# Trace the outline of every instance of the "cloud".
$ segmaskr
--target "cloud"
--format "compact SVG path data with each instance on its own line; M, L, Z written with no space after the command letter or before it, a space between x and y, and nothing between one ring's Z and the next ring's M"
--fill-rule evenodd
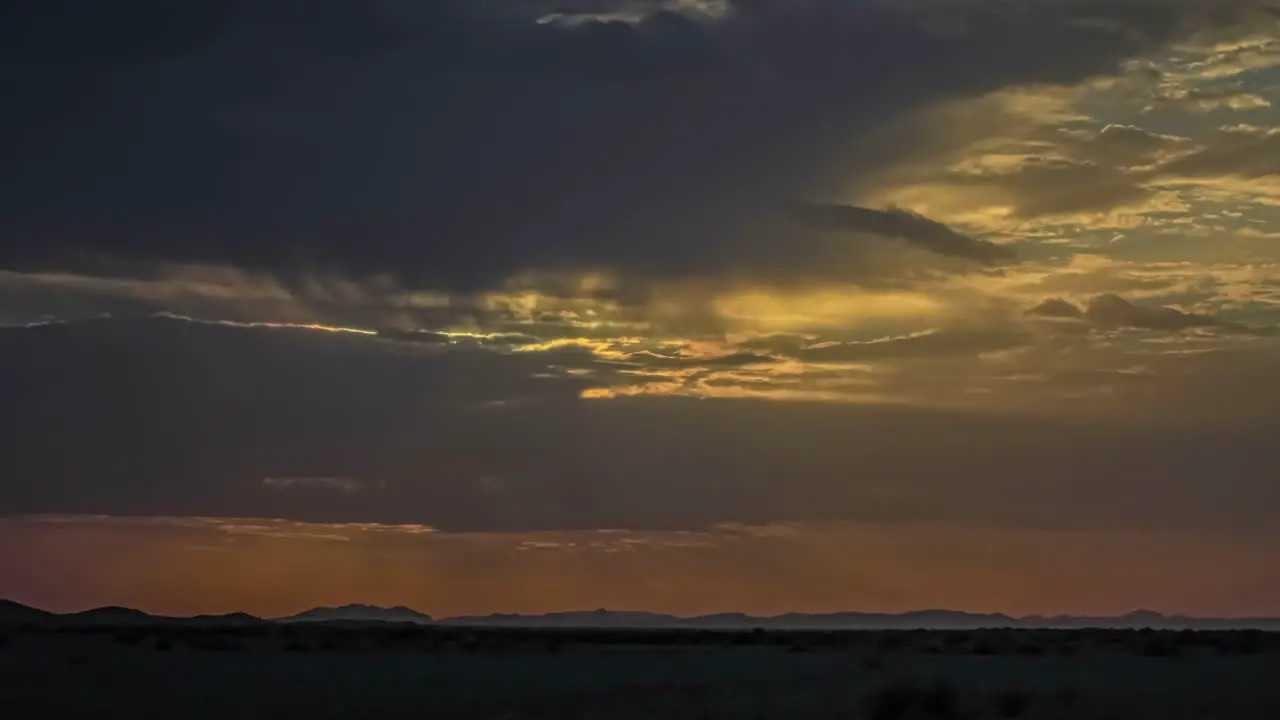
M173 318L123 318L0 330L5 408L0 414L6 471L31 480L50 477L44 489L23 481L5 488L5 507L47 503L143 509L154 503L197 515L221 504L219 487L264 511L294 504L300 495L321 515L378 503L379 493L353 492L357 478L399 478L418 473L446 471L440 492L455 484L470 488L478 475L450 465L464 449L450 449L449 428L479 421L483 403L521 397L549 412L547 405L575 401L586 379L548 375L548 366L566 363L580 367L589 356L565 350L511 354L464 348L443 354L413 345L388 343L374 336L291 328L195 323ZM300 489L323 487L340 490L332 493L297 493Z
M1218 325L1220 321L1209 316L1185 313L1172 308L1152 308L1135 305L1116 295L1110 294L1099 296L1091 301L1085 312L1085 317L1094 323L1104 327L1128 327L1157 330L1170 330L1175 331L1201 327L1209 327Z
M818 362L853 362L884 359L961 357L1025 346L1031 342L1030 335L1020 330L1008 329L984 329L980 330L955 330L926 332L902 337L892 337L863 342L833 342L816 344L799 349L795 356L803 360Z
M1204 500L1202 478L1234 453L1250 455L1252 470L1231 479L1239 498L1264 496L1276 461L1266 450L1274 433L1274 363L1261 341L1229 347L1230 333L1211 344L1146 344L1139 338L1114 337L1104 344L1026 326L954 326L926 334L859 343L831 335L758 338L749 363L732 342L623 350L557 347L519 351L474 345L424 346L371 336L295 328L249 327L155 318L101 320L0 330L0 473L0 506L10 513L94 513L121 516L275 517L312 523L364 523L489 532L612 527L692 530L719 523L867 519L894 522L932 518L1039 526L1118 523L1095 500L1061 509L1081 492L1081 477L1113 477L1116 458L1142 457L1154 469L1105 488L1108 493L1178 492ZM1237 523L1237 504L1205 517L1203 502L1126 506L1125 521L1158 526ZM1102 306L1121 322L1156 327L1228 327L1194 316ZM583 392L610 391L640 383L678 385L645 397L592 400ZM253 532L337 534L326 528L269 528ZM502 478L500 492L483 478Z
M1156 133L1128 125L1107 124L1097 129L1079 127L1081 120L1064 122L1059 118L1010 119L1001 99L985 98L953 121L944 110L925 125L940 126L968 140L951 152L889 174L876 197L879 201L917 207L972 233L1007 239L1005 246L1025 255L1028 236L1055 236L1071 226L1092 229L1140 223L1143 216L1185 209L1185 200L1152 182L1149 168L1196 149L1191 138Z
M98 257L237 267L282 278L321 271L355 279L390 273L404 286L468 291L493 288L526 270L613 270L639 279L744 276L767 282L813 278L859 278L861 258L832 255L830 242L778 219L773 209L806 202L850 203L867 189L859 184L922 150L919 138L893 134L903 118L940 102L1033 83L1073 83L1113 70L1127 58L1180 39L1195 28L1175 3L1120 4L1078 0L1008 12L961 4L941 26L933 11L883 3L743 1L727 12L692 11L687 4L607 4L586 10L578 22L537 22L554 9L542 2L487 3L326 0L304 8L285 2L168 5L132 0L109 11L69 1L65 12L29 8L10 23L0 75L15 105L41 110L4 116L0 132L28 140L8 150L2 210L17 241L4 244L0 263L22 270L84 270ZM861 215L926 248L967 257L993 253L921 220ZM1234 24L1250 0L1231 0L1215 18ZM1135 32L1117 32L1105 23L1070 22L1081 17L1109 20ZM1064 209L1098 204L1089 198L1053 203Z
M1084 319L1085 315L1080 308L1069 302L1060 298L1052 298L1045 301L1026 312L1030 315L1049 318Z
M1211 315L1184 312L1170 307L1148 307L1132 303L1115 294L1104 294L1093 298L1084 310L1060 298L1048 299L1026 312L1030 315L1047 318L1074 319L1088 322L1100 328L1128 328L1176 332L1200 328L1214 328L1226 331L1262 335L1272 335L1275 329L1268 327L1254 327L1226 321Z
M912 213L900 210L879 211L850 206L814 205L798 209L796 213L800 221L815 228L856 233L867 233L902 240L941 255L965 258L986 264L1015 257L1013 251L1009 248L965 236L939 223Z
M1274 8L1263 4L1262 9L1271 14L1271 22L1262 24L1256 32L1240 37L1223 37L1211 32L1205 32L1178 45L1182 62L1175 66L1174 73L1181 80L1201 80L1230 79L1280 66L1280 43L1273 32L1274 20Z
M1262 95L1231 87L1210 89L1185 89L1171 91L1155 95L1152 108L1164 106L1175 106L1194 112L1205 113L1223 109L1239 111L1254 110L1271 107L1271 102Z
M676 356L659 354L646 350L626 354L621 359L605 361L614 364L645 368L679 369L684 368L732 368L769 363L775 361L774 357L748 352L742 352L723 355L691 356Z
M242 3L198 0L177 5L156 0L124 0L108 6L79 0L57 0L49 3L34 4L17 2L6 3L4 29L0 33L4 59L77 65L109 65L123 66L182 58L209 48L226 37L243 15Z
M1126 168L1147 166L1194 147L1192 140L1186 137L1157 133L1132 125L1108 124L1096 133L1064 133L1067 149L1083 160L1109 167Z
M1197 150L1163 164L1157 171L1158 176L1164 179L1184 177L1196 178L1219 176L1234 176L1246 179L1257 179L1280 174L1280 129L1242 125L1223 128Z
M348 478L330 477L269 477L263 479L263 485L274 490L303 489L314 489L327 490L350 494L360 492L366 489L367 485L365 481Z

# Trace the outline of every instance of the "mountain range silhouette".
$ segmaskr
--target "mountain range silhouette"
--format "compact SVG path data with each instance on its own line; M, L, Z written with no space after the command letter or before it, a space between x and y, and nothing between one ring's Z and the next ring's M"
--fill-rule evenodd
M1171 615L1149 610L1138 610L1119 616L1033 615L1016 617L1000 613L977 613L940 609L920 610L895 614L887 613L842 612L813 614L793 613L771 616L753 616L740 613L723 613L686 617L651 612L606 610L558 612L532 615L498 614L436 618L403 605L389 608L360 604L313 608L286 617L262 618L243 613L181 617L154 615L132 608L104 607L66 614L54 613L0 598L0 624L65 624L138 625L171 623L234 624L325 622L336 623L403 623L463 626L589 628L797 629L832 630L923 629L950 630L992 628L1132 628L1211 630L1243 629L1280 630L1280 618L1210 618Z

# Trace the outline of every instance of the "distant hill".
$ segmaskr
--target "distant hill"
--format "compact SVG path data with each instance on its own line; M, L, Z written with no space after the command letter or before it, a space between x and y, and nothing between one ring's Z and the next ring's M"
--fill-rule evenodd
M430 615L402 606L388 608L359 604L315 608L282 618L262 619L243 613L178 618L154 616L132 608L108 607L61 615L0 598L0 626L29 623L54 624L129 625L168 624L244 625L266 623L406 623L480 627L657 629L664 628L741 630L759 628L769 630L969 630L987 628L1013 628L1080 629L1084 628L1228 630L1255 629L1280 632L1280 618L1198 618L1141 610L1118 616L1015 616L936 609L895 614L851 612L817 614L795 613L762 617L736 613L725 613L688 617L639 611L606 610L558 612L538 615L502 614L451 617L435 620Z
M1014 627L1018 621L1006 615L972 614L957 611L935 610L918 611L900 614L884 614L849 612L826 614L791 613L767 617L758 617L737 613L724 613L683 618L666 614L631 611L610 611L601 609L587 612L562 612L536 615L503 614L446 618L438 621L445 624L496 626L645 628L676 627L700 629L734 629L759 627L769 629L974 629L982 627Z
M144 625L151 624L168 619L154 616L136 609L114 606L97 608L61 616L62 620L80 624L113 625Z
M0 625L8 625L39 622L56 617L53 613L24 605L10 600L0 599Z
M611 611L601 609L593 611L575 611L550 613L538 615L496 614L481 616L460 616L439 620L441 624L522 627L544 627L589 628L597 627L624 628L676 627L685 625L693 620L664 614L634 611Z
M188 618L182 618L182 620L212 625L255 625L271 622L246 613L231 613L229 614L213 614L199 615Z
M485 616L467 616L442 619L441 624L521 627L632 628L749 629L753 628L798 630L855 629L970 629L989 627L1016 627L1020 621L1005 615L993 614L973 614L955 611L937 610L918 611L900 614L885 614L850 612L823 614L790 613L776 616L759 617L736 613L724 613L683 618L665 614L642 612L597 610L588 612L564 612L539 615L498 614Z
M64 614L58 614L27 606L8 600L0 599L0 625L9 625L33 623L41 624L127 626L166 624L200 624L221 626L259 624L268 622L245 613L237 613L213 615L201 615L190 617L172 617L152 615L133 608L111 606Z
M317 607L291 616L275 619L276 622L391 622L425 624L433 621L430 616L407 607L399 606L388 608L358 604L350 604L338 607Z
M1280 631L1280 618L1195 618L1178 615L1170 616L1151 611L1139 611L1115 617L1059 616L1052 617L1032 616L1018 618L1003 614L990 614L945 610L925 610L894 614L847 612L819 614L792 613L762 617L733 613L716 614L683 618L664 614L643 612L597 610L582 612L563 612L540 615L502 614L452 617L438 620L438 624L495 627L552 627L641 629L650 628L806 630L892 630L896 629L969 630L988 628L1020 628L1071 629L1075 628L1156 629L1202 629L1206 630L1253 629Z

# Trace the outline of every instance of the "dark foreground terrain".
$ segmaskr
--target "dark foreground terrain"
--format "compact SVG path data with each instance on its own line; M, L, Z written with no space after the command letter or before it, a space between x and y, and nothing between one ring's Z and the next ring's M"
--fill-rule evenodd
M1255 631L1008 630L827 632L652 630L536 630L324 623L303 625L28 625L0 630L0 717L56 719L243 718L604 718L749 718L1088 718L1093 719L1280 718L1280 635Z

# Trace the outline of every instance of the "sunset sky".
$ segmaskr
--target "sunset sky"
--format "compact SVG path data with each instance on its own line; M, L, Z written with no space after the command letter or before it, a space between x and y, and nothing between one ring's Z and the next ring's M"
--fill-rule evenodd
M116 603L169 614L242 611L275 616L326 603L406 604L436 615L613 608L677 613L953 609L1015 613L1121 613L1139 608L1217 616L1280 615L1280 6L1261 0L120 0L0 0L0 79L9 109L0 120L0 596L61 611Z

